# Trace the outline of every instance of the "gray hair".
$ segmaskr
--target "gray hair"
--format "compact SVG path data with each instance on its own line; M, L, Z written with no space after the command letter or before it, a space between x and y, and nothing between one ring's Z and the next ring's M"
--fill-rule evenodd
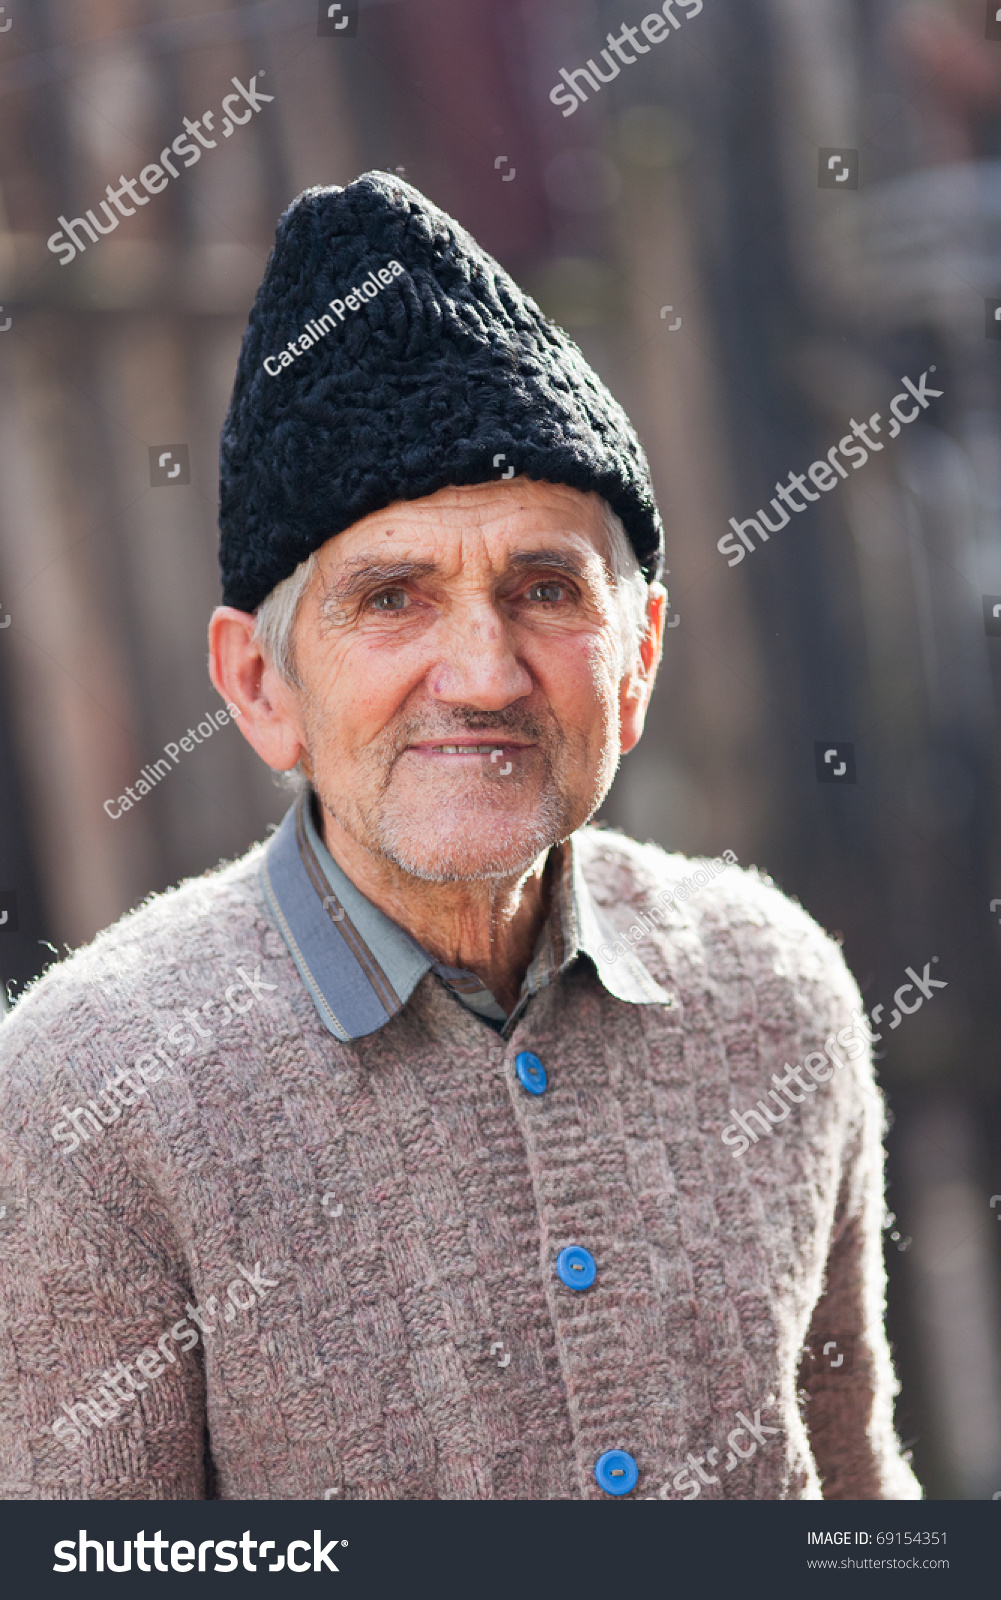
M621 520L606 502L602 501L603 520L608 542L607 566L615 589L619 615L623 675L638 663L640 643L646 631L647 608L649 601L649 585L641 570L637 557Z
M300 605L319 568L315 551L298 565L290 576L278 583L256 610L253 636L281 679L292 688L301 689L294 655L294 627ZM633 668L638 658L639 646L646 628L648 586L621 520L606 502L602 501L603 518L608 544L605 560L618 602L623 675Z

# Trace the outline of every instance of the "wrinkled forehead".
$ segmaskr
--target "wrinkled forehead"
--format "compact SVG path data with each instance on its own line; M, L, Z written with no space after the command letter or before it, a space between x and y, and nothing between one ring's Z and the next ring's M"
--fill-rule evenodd
M538 564L584 577L589 571L596 573L608 559L609 545L603 502L595 493L583 493L566 486L522 480L517 484L482 484L444 489L429 497L397 503L370 515L327 542L319 554L326 581L349 580L367 567L400 564L411 577L494 577Z

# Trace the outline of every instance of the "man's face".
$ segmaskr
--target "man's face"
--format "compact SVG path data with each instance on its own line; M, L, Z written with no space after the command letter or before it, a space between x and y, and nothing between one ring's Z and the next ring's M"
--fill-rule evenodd
M598 496L522 479L512 483L453 488L373 514L326 543L318 554L321 576L302 599L295 630L295 665L303 688L297 713L315 789L335 822L363 847L420 879L437 882L512 877L592 816L611 785L620 753L623 650L617 601L602 558L607 542ZM639 735L629 726L626 747Z

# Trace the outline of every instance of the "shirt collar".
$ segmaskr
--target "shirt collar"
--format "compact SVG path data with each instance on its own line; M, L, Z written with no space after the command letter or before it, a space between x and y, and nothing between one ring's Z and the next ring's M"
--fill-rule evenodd
M441 965L359 891L329 853L314 822L312 790L304 788L267 845L261 868L263 890L278 926L324 1026L344 1043L376 1032L401 1010L425 974L433 970L464 1004L508 1037L532 998L584 955L591 961L604 988L616 998L630 1003L672 1005L675 999L655 982L633 950L617 955L610 948L618 936L591 895L573 838L552 853L551 907L513 1012L508 1016L474 973Z

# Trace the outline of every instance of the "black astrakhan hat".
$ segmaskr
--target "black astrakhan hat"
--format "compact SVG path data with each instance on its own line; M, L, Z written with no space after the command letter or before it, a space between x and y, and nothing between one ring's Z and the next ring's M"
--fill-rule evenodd
M513 473L601 494L620 517L648 581L661 574L662 531L644 452L627 417L575 346L459 224L392 173L370 172L345 187L308 189L286 210L243 338L233 395L221 438L220 553L224 602L249 612L326 539L394 501L422 498L444 487L495 481Z

